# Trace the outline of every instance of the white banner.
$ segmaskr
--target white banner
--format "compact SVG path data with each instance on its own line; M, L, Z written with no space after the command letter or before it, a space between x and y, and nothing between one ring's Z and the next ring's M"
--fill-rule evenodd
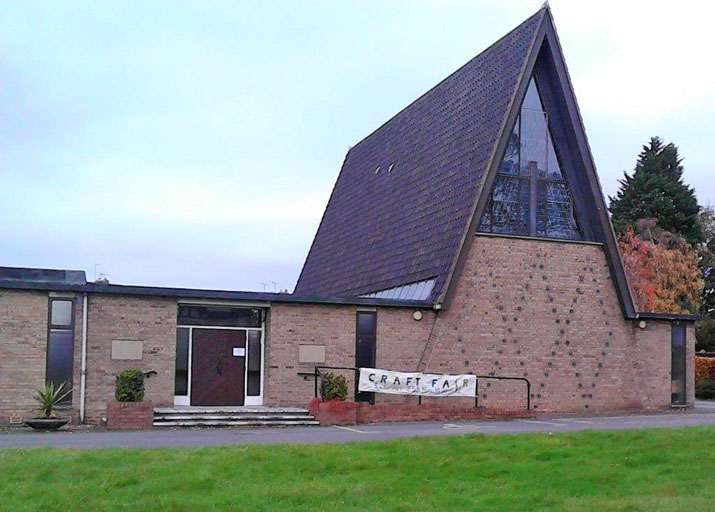
M396 394L434 396L475 397L476 392L477 376L468 374L458 375L450 375L430 374L417 372L413 373L399 372L369 368L360 368L358 391Z

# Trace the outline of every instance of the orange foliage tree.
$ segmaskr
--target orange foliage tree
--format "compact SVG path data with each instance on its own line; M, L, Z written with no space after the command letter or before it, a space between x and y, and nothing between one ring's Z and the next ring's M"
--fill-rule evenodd
M631 290L637 306L641 311L683 313L694 313L698 310L704 285L702 274L699 269L697 252L681 237L659 229L653 219L646 219L638 222L637 232L630 228L619 237L619 247Z

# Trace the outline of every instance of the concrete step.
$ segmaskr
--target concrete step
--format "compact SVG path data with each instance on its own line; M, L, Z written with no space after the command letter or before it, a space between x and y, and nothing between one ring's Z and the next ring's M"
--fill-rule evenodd
M163 427L219 427L242 426L315 426L320 424L317 420L303 420L281 421L267 421L245 420L197 420L167 421L159 421L155 420L152 426Z
M241 426L282 426L305 425L319 425L318 421L303 408L285 407L248 406L244 407L160 407L154 408L154 416L153 425L159 427L218 427Z
M154 421L161 421L208 420L231 420L240 421L244 420L249 421L289 421L310 420L314 419L313 416L307 414L301 415L294 415L278 414L274 415L256 414L226 414L222 415L218 414L154 414Z
M302 414L307 414L308 410L304 408L292 407L278 407L256 406L223 406L207 407L193 406L189 407L183 406L177 407L154 407L154 413L159 414L222 414L227 413L254 414L272 414L276 413L291 414L299 413Z

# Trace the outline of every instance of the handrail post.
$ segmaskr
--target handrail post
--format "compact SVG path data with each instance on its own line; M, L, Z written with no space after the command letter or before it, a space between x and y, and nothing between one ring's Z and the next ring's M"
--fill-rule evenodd
M528 379L526 380L527 386L527 410L530 410L530 405L531 395L530 391L531 385L529 380Z
M314 397L317 398L318 396L318 368L316 365L314 368Z
M479 383L478 385L479 380L480 379L476 378L475 387L475 408L478 408L479 388Z

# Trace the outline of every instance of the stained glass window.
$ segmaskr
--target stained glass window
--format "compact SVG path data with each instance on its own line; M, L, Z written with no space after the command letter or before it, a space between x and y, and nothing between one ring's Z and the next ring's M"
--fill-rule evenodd
M488 202L480 222L479 230L484 232L568 239L582 239L573 210L573 202L566 179L563 175L549 129L548 116L544 110L536 84L533 78L529 84L520 114L510 135L502 162L492 188Z

